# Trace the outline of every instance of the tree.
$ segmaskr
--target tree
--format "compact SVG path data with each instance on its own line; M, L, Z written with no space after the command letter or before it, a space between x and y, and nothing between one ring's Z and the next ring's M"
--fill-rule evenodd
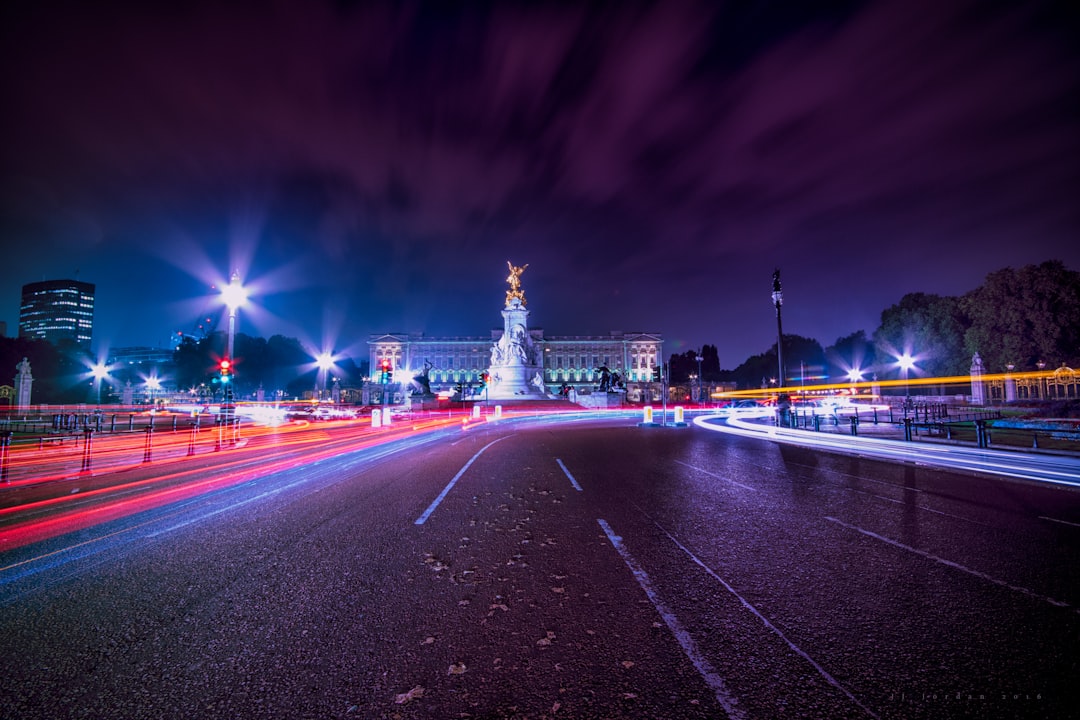
M964 343L968 358L978 351L990 372L1003 372L1010 363L1022 369L1032 369L1040 360L1052 367L1062 363L1075 363L1080 353L1080 273L1070 271L1059 261L1050 261L1037 265L1029 265L1017 270L1006 268L989 274L983 284L960 299L960 303L971 322L964 335Z
M832 345L825 349L828 374L833 380L846 378L851 370L862 370L868 379L870 370L877 365L877 357L873 342L867 337L865 331L861 330L837 339Z
M874 333L874 345L878 360L877 370L880 376L896 369L894 359L907 352L916 359L916 367L924 374L942 376L967 374L971 356L965 349L963 339L969 324L958 298L921 293L912 293L902 297L900 302L883 311L879 328Z
M813 369L824 365L824 352L819 342L802 336L785 334L783 338L786 375L785 383L780 383L778 376L778 360L776 343L764 353L753 356L724 377L718 378L736 382L738 389L749 389L780 384L790 384L793 378L800 379L800 367Z

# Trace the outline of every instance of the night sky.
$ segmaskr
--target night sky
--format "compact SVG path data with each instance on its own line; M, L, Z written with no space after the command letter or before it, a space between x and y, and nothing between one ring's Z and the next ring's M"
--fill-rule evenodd
M95 346L164 345L172 331L194 332L201 317L221 321L221 305L209 288L237 267L252 291L252 306L241 311L239 331L268 337L276 332L364 357L369 333L387 331L476 336L500 325L508 260L530 266L522 277L533 325L555 336L642 330L662 332L667 354L716 343L724 368L765 350L777 339L770 278L778 266L785 282L784 330L828 343L857 330L874 331L882 310L912 291L959 295L979 285L989 271L1057 259L1080 271L1080 23L1075 3L908 0L845 2L475 3L222 2L130 3L9 0L1 11L0 317L15 336L22 284L69 276L97 284Z

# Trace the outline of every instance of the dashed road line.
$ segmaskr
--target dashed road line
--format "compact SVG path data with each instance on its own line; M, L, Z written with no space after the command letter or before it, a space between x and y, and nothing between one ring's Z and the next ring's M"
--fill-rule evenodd
M1080 615L1080 609L1073 608L1069 603L1040 594L1027 588L1015 585L957 563L918 549L832 517L826 516L826 520L898 548L902 549L954 569L958 570L1000 586L1046 602L1057 607L1070 608Z
M560 459L556 457L556 461L560 467L566 475L575 489L580 492L582 491L582 488Z
M717 700L733 720L745 719L745 713L737 706L738 701L727 688L726 684L711 664L700 651L690 635L671 611L663 603L654 589L650 578L635 559L623 545L621 536L617 536L605 520L598 518L598 523L604 531L612 545L622 558L649 599L699 673L713 691Z
M676 460L676 463L723 481L751 491L756 491L758 488L740 483L738 482L687 463L682 461Z
M760 612L737 592L733 588L666 529L650 517L655 526L659 529L695 563L717 581L770 630L782 640L791 650L804 659L813 667L824 680L841 692L870 717L877 718L876 714L864 705L851 693L805 652L791 641Z
M486 445L477 452L458 472L433 502L429 506L420 517L414 521L414 525L422 525L436 509L460 478L483 452L493 445L509 436L508 435L496 439Z

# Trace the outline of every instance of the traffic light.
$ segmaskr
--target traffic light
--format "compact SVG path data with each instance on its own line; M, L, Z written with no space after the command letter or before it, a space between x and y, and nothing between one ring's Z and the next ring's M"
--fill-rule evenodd
M381 360L380 367L380 381L383 385L390 382L392 367L390 360L386 358Z
M662 370L661 366L654 366L652 369L652 382L662 382Z
M489 381L489 373L485 372L480 375L480 389L484 389L487 385Z
M223 358L219 364L221 383L227 385L230 381L231 364L229 360Z

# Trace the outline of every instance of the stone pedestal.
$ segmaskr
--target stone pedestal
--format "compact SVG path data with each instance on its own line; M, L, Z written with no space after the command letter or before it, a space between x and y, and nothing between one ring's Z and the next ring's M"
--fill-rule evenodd
M539 351L529 334L527 321L529 313L518 297L511 297L502 311L504 319L504 332L499 341L492 347L489 371L490 379L487 392L488 400L511 399L546 399L547 395L543 380L543 369Z
M983 364L980 355L976 352L973 357L970 369L971 385L971 403L974 405L981 405L985 403L985 394L984 381L982 380L983 372Z
M31 402L31 393L33 378L28 360L25 356L22 361L16 365L18 372L14 379L14 392L17 408L26 408L30 406Z

